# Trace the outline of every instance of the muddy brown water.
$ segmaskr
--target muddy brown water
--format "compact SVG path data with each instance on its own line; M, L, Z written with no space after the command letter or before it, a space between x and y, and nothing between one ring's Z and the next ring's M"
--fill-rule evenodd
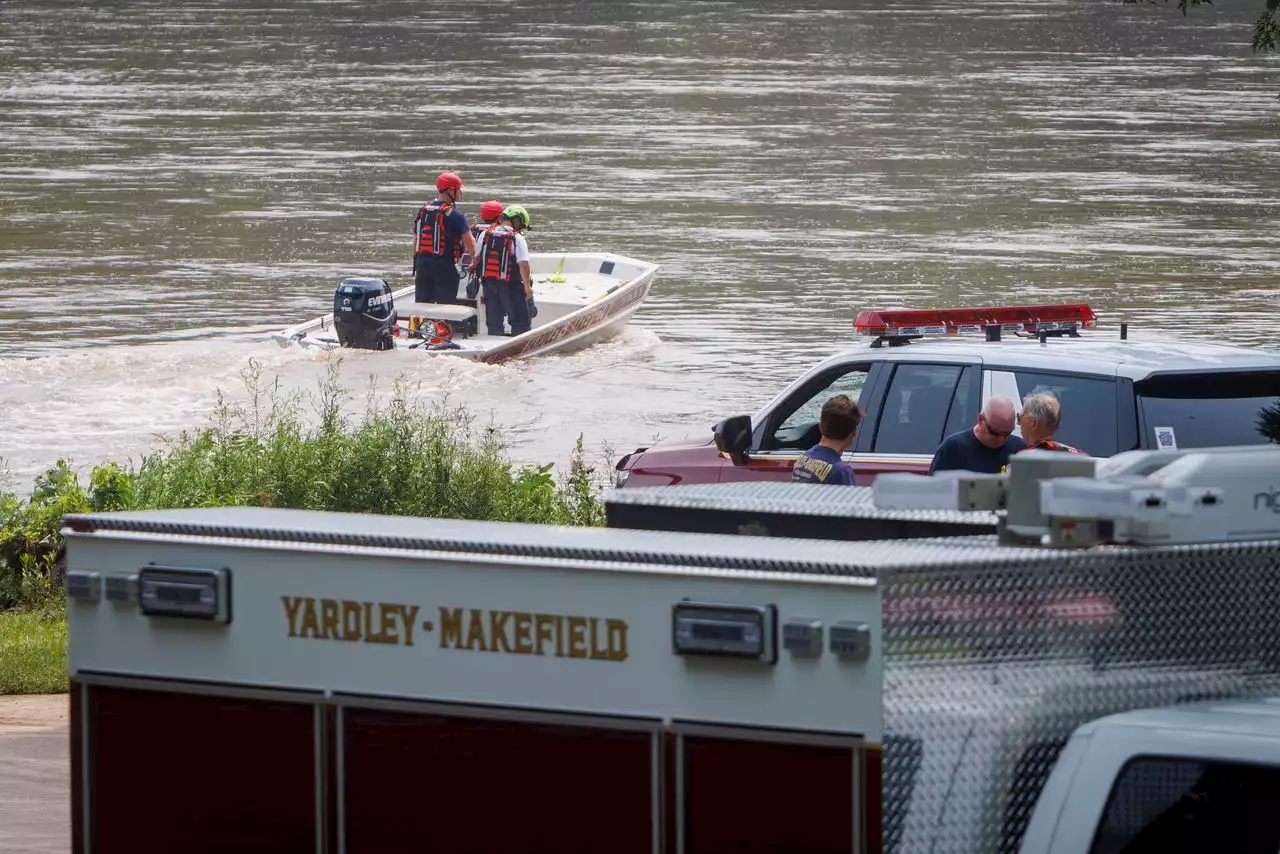
M462 173L466 212L492 196L532 210L534 251L610 250L661 264L651 297L623 336L582 353L499 366L349 353L340 370L359 400L372 375L383 392L404 375L429 399L446 395L503 426L520 460L563 462L577 434L619 449L699 430L722 415L755 409L812 362L853 342L851 321L858 308L1081 300L1093 304L1112 333L1123 316L1138 334L1214 337L1273 347L1280 262L1280 58L1250 55L1248 25L1262 1L1238 0L1180 16L1174 7L1099 2L976 0L775 4L764 2L547 3L371 2L186 4L147 2L84 4L32 0L0 9L0 452L19 484L61 456L79 465L135 457L161 437L205 423L217 391L240 395L240 373L255 359L288 390L312 388L325 360L263 341L262 334L321 312L341 277L369 273L408 283L411 217L442 168Z

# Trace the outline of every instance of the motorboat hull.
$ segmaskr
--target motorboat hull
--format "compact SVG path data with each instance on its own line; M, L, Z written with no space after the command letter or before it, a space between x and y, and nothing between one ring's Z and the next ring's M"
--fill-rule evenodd
M431 356L444 355L487 363L495 363L581 349L617 335L648 296L657 269L656 265L610 254L585 253L561 255L534 254L531 259L531 273L539 315L532 329L517 336L483 334L457 339L452 349L428 349L421 340L398 335L390 352L402 351ZM327 350L342 348L334 331L333 312L271 335L283 347L298 345L305 348ZM432 305L413 302L413 286L393 291L394 300L413 315L432 316ZM475 322L484 330L483 304L475 306ZM458 307L440 306L437 313L443 315Z

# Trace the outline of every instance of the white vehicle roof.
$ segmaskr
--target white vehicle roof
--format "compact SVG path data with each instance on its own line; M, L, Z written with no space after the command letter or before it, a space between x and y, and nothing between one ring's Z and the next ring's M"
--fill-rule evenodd
M1280 697L1252 701L1210 701L1127 712L1109 716L1083 725L1078 732L1088 734L1100 728L1130 727L1144 729L1181 730L1219 733L1245 736L1280 738Z
M826 360L818 368L866 359L881 361L902 361L979 362L992 367L1038 369L1123 377L1138 381L1158 372L1167 372L1280 368L1280 354L1263 350L1183 339L1130 338L1122 341L1118 335L1084 331L1078 338L1049 337L1043 345L1034 336L1016 337L1005 335L1000 341L990 342L978 336L925 337L900 346L871 347L872 339Z

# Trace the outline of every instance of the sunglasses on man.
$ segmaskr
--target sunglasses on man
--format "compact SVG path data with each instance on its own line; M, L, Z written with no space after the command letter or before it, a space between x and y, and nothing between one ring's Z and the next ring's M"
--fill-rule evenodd
M986 431L997 437L1006 437L1010 435L1014 432L1012 429L1007 431L1001 431L993 428L985 417L980 412L979 417Z

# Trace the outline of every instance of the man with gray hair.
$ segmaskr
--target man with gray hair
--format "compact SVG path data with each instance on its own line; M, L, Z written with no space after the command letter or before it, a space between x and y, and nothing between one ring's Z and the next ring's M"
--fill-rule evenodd
M1022 410L1018 416L1018 421L1027 450L1053 450L1075 453L1085 452L1052 439L1061 422L1061 414L1060 403L1054 395L1047 392L1028 395L1024 400Z
M1015 420L1015 407L1012 400L1003 396L993 396L985 402L973 428L960 431L945 438L935 453L928 473L946 470L961 470L982 473L1001 473L1011 455L1025 449L1024 441L1013 435Z

